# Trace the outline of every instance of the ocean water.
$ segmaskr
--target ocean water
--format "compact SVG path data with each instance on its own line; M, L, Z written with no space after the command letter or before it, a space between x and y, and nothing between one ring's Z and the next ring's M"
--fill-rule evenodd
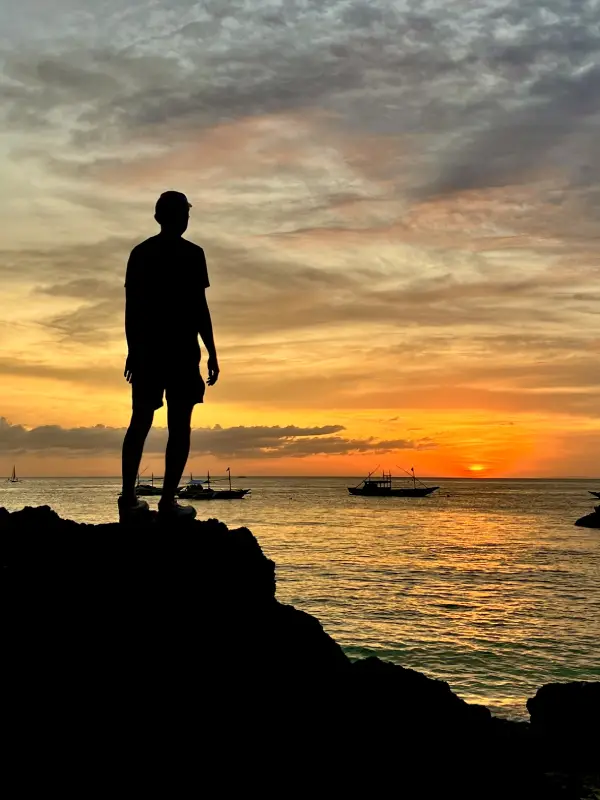
M249 478L234 483L252 487L253 495L241 501L198 502L199 518L216 516L232 527L247 526L255 533L266 555L276 561L278 598L318 617L325 629L340 643L351 658L375 655L448 682L453 690L466 700L485 704L498 715L514 719L528 719L525 702L544 682L600 679L600 530L577 528L572 523L594 507L588 489L600 490L600 481L439 480L440 492L426 499L352 498L345 489L359 479L319 478ZM28 479L19 485L0 484L0 505L15 510L27 505L49 504L64 517L87 522L115 521L119 480L115 479Z

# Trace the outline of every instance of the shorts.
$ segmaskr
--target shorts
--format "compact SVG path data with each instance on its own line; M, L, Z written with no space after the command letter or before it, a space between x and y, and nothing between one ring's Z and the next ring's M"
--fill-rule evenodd
M156 365L142 369L137 374L134 372L132 383L132 408L151 408L155 410L163 407L163 395L166 395L167 406L181 405L189 407L203 402L205 391L205 384L201 376L199 363L192 362L183 364L177 363L166 366Z

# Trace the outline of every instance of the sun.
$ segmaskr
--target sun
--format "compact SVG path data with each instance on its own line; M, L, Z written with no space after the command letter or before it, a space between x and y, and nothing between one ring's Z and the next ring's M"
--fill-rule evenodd
M481 473L486 471L487 467L486 466L482 464L476 463L477 464L472 464L467 467L467 471L474 473Z

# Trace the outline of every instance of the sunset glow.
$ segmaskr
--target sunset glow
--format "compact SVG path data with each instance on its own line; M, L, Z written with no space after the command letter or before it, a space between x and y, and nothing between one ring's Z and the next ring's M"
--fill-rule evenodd
M587 122L598 89L591 57L598 45L569 49L568 38L545 36L537 14L509 1L519 20L509 37L499 20L501 4L427 4L421 23L386 0L384 26L374 6L273 4L268 16L246 2L230 13L196 2L153 4L112 0L104 5L55 0L51 10L38 0L25 0L0 13L3 105L0 259L0 476L18 462L21 475L119 474L119 448L131 408L124 376L123 285L126 260L133 245L156 231L152 206L162 190L173 188L186 192L193 205L189 237L205 247L211 283L208 292L223 375L195 412L191 470L261 474L364 475L376 464L414 466L418 476L598 475L600 446L600 275L596 135ZM149 440L143 465L161 474L164 430ZM566 1L559 4L565 26L573 13Z

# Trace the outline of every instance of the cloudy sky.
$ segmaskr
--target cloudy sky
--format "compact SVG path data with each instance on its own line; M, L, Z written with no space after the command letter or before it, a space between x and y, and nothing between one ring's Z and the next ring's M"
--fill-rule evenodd
M358 474L378 464L413 466L424 475L597 475L600 471L600 3L595 0L207 0L0 0L0 472L8 473L15 461L23 474L116 474L131 403L123 376L123 275L130 247L155 232L152 207L159 193L172 187L187 193L194 207L188 236L205 247L212 284L209 293L223 375L194 415L193 468L269 474ZM144 461L159 474L165 430L154 431Z

